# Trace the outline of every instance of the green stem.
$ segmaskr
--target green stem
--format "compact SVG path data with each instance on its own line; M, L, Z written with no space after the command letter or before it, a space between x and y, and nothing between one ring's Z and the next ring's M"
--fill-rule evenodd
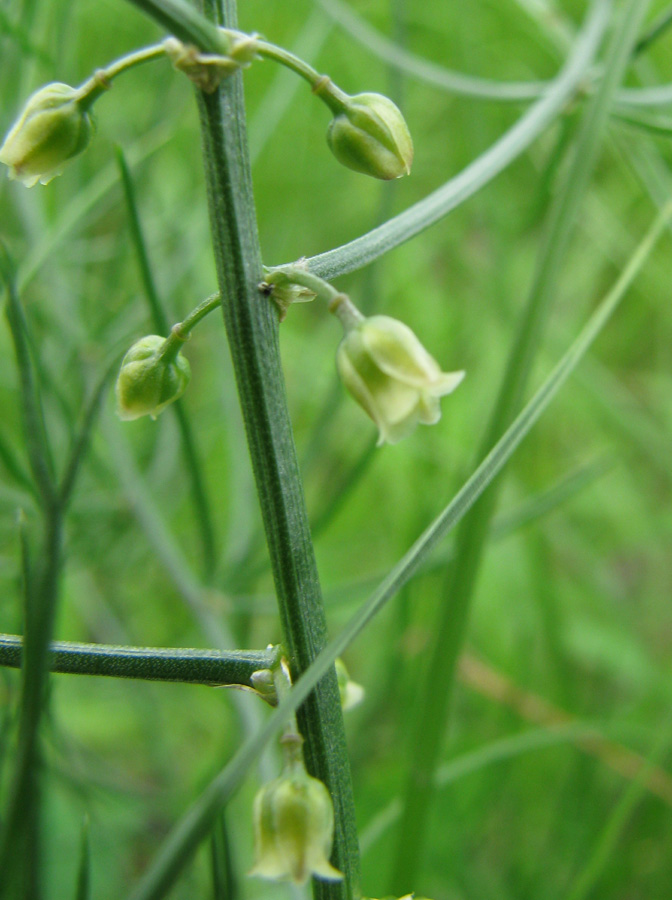
M164 43L160 43L138 50L115 61L107 67L96 71L93 76L81 85L78 89L79 95L78 104L85 111L89 109L98 98L110 88L112 80L119 75L135 67L165 55Z
M136 647L72 642L52 642L49 647L49 669L53 673L75 674L222 686L233 685L250 686L250 677L255 671L272 667L277 659L277 650L253 651L229 651L171 648ZM0 634L0 667L21 668L24 642L21 636Z
M34 480L41 498L44 521L42 546L35 572L31 569L27 557L27 542L22 534L24 551L25 655L22 670L17 761L8 804L3 816L0 837L0 897L33 898L40 896L40 752L39 731L48 676L47 653L55 619L61 558L63 508L49 465L49 448L42 420L39 393L33 377L27 329L15 284L13 266L4 248L0 244L0 272L6 283L8 297L7 312L18 368L28 453Z
M667 9L662 11L659 16L652 24L645 34L637 41L633 50L633 56L642 54L656 41L661 38L666 31L672 26L672 6Z
M205 299L193 310L188 315L177 327L183 335L188 335L193 328L204 318L211 312L217 309L221 306L221 296L218 291Z
M39 727L43 711L48 674L48 647L54 624L61 558L62 530L61 509L53 505L45 513L45 532L39 568L26 587L26 614L17 760L8 804L3 819L3 828L0 837L0 870L3 874L0 884L0 898L15 900L32 900L40 895L41 866L40 789L41 756L39 734Z
M297 74L309 83L313 92L322 99L335 115L343 111L346 107L350 97L335 85L328 76L318 73L314 68L291 52L272 43L260 40L257 44L257 52L262 56L274 60Z
M283 629L283 644L287 653L294 682L326 645L326 622L282 373L276 311L258 290L263 276L248 155L241 77L237 74L223 81L216 94L198 94L213 245L225 323L270 555ZM351 781L337 679L332 666L304 703L298 714L308 771L326 784L334 800L336 824L332 864L346 875L342 883L314 882L315 896L324 900L350 900L359 896L358 875L359 861ZM235 0L226 3L227 25L235 28Z
M190 332L206 315L220 307L221 303L220 293L216 293L204 300L181 322L174 325L158 352L159 358L168 363L174 361L184 344L189 340Z

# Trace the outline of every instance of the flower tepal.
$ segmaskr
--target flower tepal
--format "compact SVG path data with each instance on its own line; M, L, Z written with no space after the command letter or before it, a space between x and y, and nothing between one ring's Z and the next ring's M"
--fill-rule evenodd
M40 89L30 97L20 117L10 130L0 150L0 161L9 167L9 176L30 187L39 182L45 184L61 173L66 162L83 151L90 140L92 129L90 117L82 105L79 92L67 84L53 83Z
M460 384L465 375L463 371L445 373L422 345L411 329L403 323L390 317L379 315L352 322L343 317L346 333L337 351L337 367L343 382L354 397L376 424L379 430L378 444L398 442L408 435L418 423L435 424L441 417L439 398L450 393Z

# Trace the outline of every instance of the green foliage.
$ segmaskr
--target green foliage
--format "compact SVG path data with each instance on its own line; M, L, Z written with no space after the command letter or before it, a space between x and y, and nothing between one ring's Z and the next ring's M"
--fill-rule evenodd
M375 428L336 382L335 355L341 329L317 302L290 308L279 332L288 397L331 634L353 639L345 661L366 699L347 717L366 897L389 893L405 785L413 763L411 728L438 622L450 617L449 567L464 565L459 544L444 536L484 486L483 470L469 483L506 362L548 240L553 252L565 242L552 230L551 210L574 204L564 253L553 262L548 330L531 347L529 385L487 443L490 449L524 401L535 396L513 437L525 439L508 466L484 548L458 663L450 720L440 727L436 788L413 885L397 885L437 900L664 900L672 891L672 779L667 714L671 697L669 596L672 587L669 235L618 279L670 194L672 164L666 109L645 101L672 80L671 30L658 29L628 68L595 146L595 169L589 180L571 180L568 168L586 129L584 96L574 97L574 77L582 84L596 46L603 61L605 7L586 26L584 3L241 3L239 26L301 54L352 95L371 90L393 96L414 136L413 173L383 185L337 165L324 143L329 114L307 86L269 61L256 62L244 74L262 261L273 266L305 257L370 316L374 311L407 322L443 370L466 368L465 384L442 404L442 420L393 446L372 450ZM164 332L217 288L193 86L161 59L117 79L110 93L98 98L96 132L86 152L45 188L0 181L3 278L13 285L14 337L5 316L0 323L0 632L21 634L24 588L56 576L44 562L45 522L64 519L57 640L154 647L263 648L283 637L222 316L212 315L192 333L188 353L193 373L189 392L155 421L119 423L107 384L122 354L143 334ZM163 842L187 809L203 815L170 897L291 897L289 888L243 877L252 865L252 800L260 784L278 773L275 746L268 738L282 725L252 694L193 684L146 683L62 673L49 678L49 713L41 719L43 896L115 900L136 891L190 824ZM11 0L0 13L0 139L32 91L52 80L80 84L99 66L162 38L163 30L121 0L101 4ZM21 675L0 668L0 810L10 805L15 771ZM579 360L577 344L553 371L594 311L622 304L547 412L527 435L535 416ZM376 34L403 45L400 70L380 58ZM666 17L667 5L655 2L630 44ZM404 555L441 514L425 558ZM511 432L495 457L497 467L514 451ZM608 22L613 33L626 4L616 3Z

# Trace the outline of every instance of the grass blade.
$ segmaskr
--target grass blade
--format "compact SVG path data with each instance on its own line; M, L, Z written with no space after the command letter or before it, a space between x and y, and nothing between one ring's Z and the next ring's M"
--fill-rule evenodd
M647 762L641 768L638 776L623 792L607 820L599 836L585 865L565 894L566 900L585 900L590 895L610 857L615 851L629 817L645 792L647 779L659 759L670 745L669 720Z
M235 875L230 843L226 821L223 813L218 816L211 838L211 856L213 887L213 900L235 900L239 895L237 880Z

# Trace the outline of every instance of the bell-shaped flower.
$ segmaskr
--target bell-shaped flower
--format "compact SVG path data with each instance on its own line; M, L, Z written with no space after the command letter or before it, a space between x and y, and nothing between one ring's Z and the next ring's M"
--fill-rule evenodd
M45 184L61 173L66 162L80 153L86 148L92 133L91 119L83 105L79 91L65 84L53 83L40 89L30 97L20 117L8 133L0 150L0 161L9 167L9 177L23 182L28 188L39 182Z
M283 775L261 788L256 796L254 806L255 852L256 862L249 874L275 881L289 881L303 885L310 876L331 881L342 880L342 874L330 864L329 859L332 850L334 823L333 805L328 790L322 782L308 775L300 763L288 769Z
M388 97L375 93L363 93L348 98L343 109L334 117L328 129L327 140L330 148L340 163L351 169L384 180L394 179L410 173L413 156L413 143L408 127L400 110Z
M148 414L153 420L161 413L163 409L182 395L190 380L190 367L187 359L179 352L166 353L167 341L162 336L151 335L142 338L131 347L124 357L116 384L117 411L121 420L132 420Z
M346 333L337 351L337 367L344 384L380 430L378 444L398 442L408 435L418 423L435 424L441 417L439 398L452 392L461 382L465 373L461 371L449 373L442 372L438 364L422 345L411 329L400 321L387 316L378 315L358 320L346 326Z

